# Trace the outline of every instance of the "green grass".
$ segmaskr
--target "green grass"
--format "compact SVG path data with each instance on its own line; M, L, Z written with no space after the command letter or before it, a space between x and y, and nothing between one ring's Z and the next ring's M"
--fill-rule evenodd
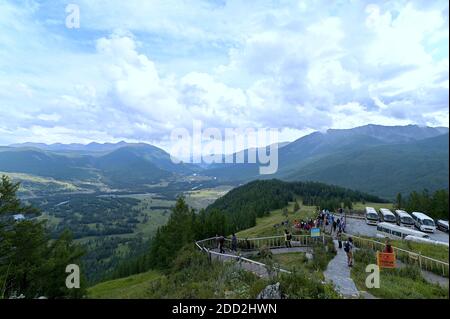
M443 246L444 245L439 245L424 243L413 242L411 241L391 240L392 245L396 247L422 254L422 255L442 261L449 262L449 247Z
M380 274L380 288L367 288L365 283L368 273L365 272L365 267L369 264L376 263L375 255L372 251L364 250L355 251L355 263L351 272L351 276L359 290L367 291L378 298L395 299L436 299L440 298L449 299L449 294L448 289L444 289L436 284L431 284L425 281L421 274L420 270L416 267L408 266L398 269L381 269Z
M282 235L284 231L284 227L275 228L274 225L279 224L287 219L282 213L283 209L276 209L278 210L271 211L269 215L264 217L258 218L257 217L256 226L242 231L236 234L238 237L243 238L261 237L268 236ZM314 206L310 206L300 205L300 210L294 213L293 210L294 206L294 202L290 202L287 207L289 213L287 218L290 222L292 224L294 220L307 219L316 217L316 209ZM301 203L300 199L298 203Z
M139 274L124 278L104 282L96 285L88 289L88 298L101 299L130 299L145 298L148 294L148 288L150 283L162 277L160 273L156 271L151 271Z
M287 253L285 254L277 254L272 257L274 261L275 262L280 265L281 268L288 270L292 270L295 268L303 268L308 261L308 260L305 255L305 253Z
M45 177L34 175L22 173L0 172L0 176L2 175L6 175L10 177L12 179L16 181L22 182L26 182L26 181L35 183L40 184L54 184L65 190L70 191L74 191L78 190L77 186L69 182L56 180L50 177Z
M212 188L207 188L198 190L188 191L184 193L185 199L187 204L191 207L197 210L203 209L214 202L218 198L223 196L234 187L224 185Z

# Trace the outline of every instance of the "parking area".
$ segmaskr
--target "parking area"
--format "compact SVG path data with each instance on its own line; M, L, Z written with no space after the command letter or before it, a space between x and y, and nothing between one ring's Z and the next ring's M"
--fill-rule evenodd
M346 230L347 233L352 234L356 236L361 235L373 237L376 237L377 230L376 226L366 224L365 220L361 219L358 219L347 217L347 221ZM444 242L449 243L449 234L441 231L437 229L434 234L429 233L430 239Z

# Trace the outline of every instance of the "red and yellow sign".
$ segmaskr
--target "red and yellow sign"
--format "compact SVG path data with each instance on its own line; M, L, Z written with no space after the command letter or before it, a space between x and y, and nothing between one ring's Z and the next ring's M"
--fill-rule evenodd
M377 251L377 265L381 268L396 268L396 258L395 253L387 253Z

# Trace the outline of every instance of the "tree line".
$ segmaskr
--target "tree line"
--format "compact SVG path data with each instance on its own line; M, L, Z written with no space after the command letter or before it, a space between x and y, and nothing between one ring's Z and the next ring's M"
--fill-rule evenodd
M448 189L444 189L438 190L431 194L428 190L425 189L421 192L414 191L404 198L401 193L397 194L395 206L399 209L403 209L409 212L417 211L422 212L426 214L435 219L442 219L449 220L449 193Z

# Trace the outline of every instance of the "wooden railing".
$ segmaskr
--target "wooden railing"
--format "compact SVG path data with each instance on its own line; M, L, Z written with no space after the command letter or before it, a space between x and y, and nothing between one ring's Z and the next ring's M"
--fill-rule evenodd
M396 255L399 260L405 263L418 265L421 269L433 272L444 277L449 277L449 263L429 257L404 249L398 247L392 246L393 249ZM355 236L346 234L344 234L343 239L347 240L348 237L352 237L355 246L359 248L365 248L370 249L376 251L383 251L385 247L384 243L374 240Z
M269 272L269 266L263 263L253 260L237 255L216 252L213 249L217 248L217 238L213 237L214 238L210 238L198 241L194 244L203 252L208 253L209 257L213 256L217 256L223 260L234 260L240 264L245 263L248 265L244 268L262 276L262 272L266 271ZM290 274L291 272L287 270L283 269L279 267L274 267L275 272L279 272L286 273ZM254 238L253 240L259 241L260 238Z
M286 247L284 236L272 236L268 237L248 238L237 238L237 248L242 251L249 251L258 250L264 247L269 249L273 249ZM323 237L319 237L313 238L309 235L292 235L291 243L292 247L307 247L311 246L315 242L319 242L323 241ZM213 238L204 239L196 242L201 245L210 249L217 248L218 246L217 238L213 237ZM231 239L227 238L225 240L225 248L231 249Z

